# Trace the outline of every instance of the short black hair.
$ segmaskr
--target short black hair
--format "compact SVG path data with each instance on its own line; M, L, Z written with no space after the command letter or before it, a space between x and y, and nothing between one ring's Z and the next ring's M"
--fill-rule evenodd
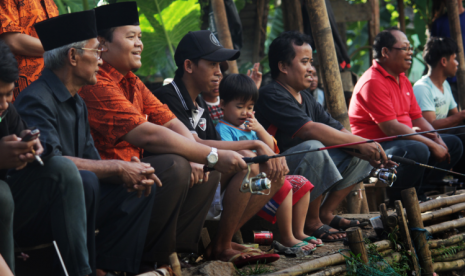
M175 75L180 78L182 78L184 74L184 63L183 61L182 67L178 67L175 72ZM200 58L195 58L197 59L191 59L191 62L195 64L195 65L199 65L198 64L200 60Z
M106 41L111 42L112 42L113 36L114 30L115 32L116 27L113 27L111 28L98 31L98 36L99 36L103 37Z
M280 71L278 66L279 62L283 62L289 66L296 55L293 45L302 46L304 43L311 44L311 38L307 35L297 31L288 31L282 33L276 38L274 39L269 47L269 51L268 54L270 70L272 78L275 79L279 76Z
M385 47L389 49L391 49L397 41L395 37L392 33L392 31L401 31L396 27L390 27L377 34L375 38L374 37L373 48L373 57L374 59L378 59L382 57L382 48Z
M431 37L427 42L425 46L423 54L423 58L427 64L432 67L436 67L441 58L445 57L449 58L452 54L457 54L459 49L457 43L453 39L446 37Z
M242 74L228 74L221 82L219 88L220 99L226 104L234 100L240 100L245 102L251 100L257 102L259 95L259 93L255 83L251 78L246 75Z
M18 64L13 54L7 45L1 40L0 41L0 80L6 83L11 83L19 79L19 73Z

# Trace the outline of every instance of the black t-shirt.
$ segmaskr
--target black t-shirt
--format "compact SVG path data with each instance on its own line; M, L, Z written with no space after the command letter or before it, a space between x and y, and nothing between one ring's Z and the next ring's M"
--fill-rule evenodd
M282 152L305 141L295 136L298 131L307 123L311 121L325 124L339 130L344 127L328 113L322 107L306 89L300 92L302 99L302 104L298 103L296 99L281 85L277 81L273 81L267 85L260 88L259 98L255 106L255 116L265 129L269 129L270 126L274 125L277 129L275 137L278 142L278 146L281 152Z
M23 121L13 105L10 103L7 109L0 117L2 117L0 124L0 139L6 136L14 134L19 137L22 131L27 128L27 124ZM0 180L5 180L6 174L8 170L0 170Z
M176 77L171 84L162 87L154 91L153 93L162 103L167 104L170 109L176 116L192 133L198 135L199 138L206 140L221 140L220 136L216 130L213 122L209 114L208 107L205 101L200 97L196 97L196 102L199 108L195 106L184 84L180 78Z

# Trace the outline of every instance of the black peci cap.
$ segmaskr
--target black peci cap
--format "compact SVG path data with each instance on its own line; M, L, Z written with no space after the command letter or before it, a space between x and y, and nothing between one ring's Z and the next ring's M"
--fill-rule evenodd
M213 33L207 30L190 32L184 36L178 45L175 54L175 62L178 68L182 67L186 59L191 59L189 60L200 58L212 61L220 62L228 60L235 60L240 57L240 52L237 50L228 49L223 47Z
M115 27L130 25L140 25L139 21L139 17L136 2L130 1L132 2L121 2L113 4L105 5L95 8L95 13L98 33L99 32Z
M47 51L73 43L97 37L97 31L95 17L95 13L92 9L87 11L77 12L58 16L34 24L36 31L45 51Z

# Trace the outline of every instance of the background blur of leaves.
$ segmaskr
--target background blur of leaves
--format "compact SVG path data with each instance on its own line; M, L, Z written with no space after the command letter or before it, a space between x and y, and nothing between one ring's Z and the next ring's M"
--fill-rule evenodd
M201 5L208 5L209 0L134 0L138 3L141 27L143 33L144 51L142 57L143 66L136 73L149 82L155 76L164 77L173 77L175 69L173 55L177 45L183 36L190 31L200 30L202 14ZM425 67L421 56L423 47L426 42L426 30L433 17L431 13L433 0L404 0L404 5L406 9L406 15L407 35L411 43L415 48L414 61L411 69L408 73L409 78L413 82L419 79ZM347 23L346 32L348 52L351 57L351 70L360 75L369 68L369 63L368 32L368 25L366 21ZM280 7L275 5L278 1L270 0L270 5L267 29L267 37L264 48L267 49L273 39L284 30L282 11ZM100 0L55 0L61 13L81 11L88 8L93 8L98 5L126 0ZM399 14L396 0L380 0L380 25L382 30L391 26L397 26ZM239 11L252 0L234 0ZM266 57L262 63L264 73L269 70ZM355 4L368 2L366 0L346 0L349 2ZM242 65L241 72L250 67L251 62ZM281 0L284 4L286 0Z

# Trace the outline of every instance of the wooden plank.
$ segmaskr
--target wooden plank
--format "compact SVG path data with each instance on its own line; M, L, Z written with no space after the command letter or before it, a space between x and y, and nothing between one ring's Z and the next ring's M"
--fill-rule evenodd
M396 211L398 219L399 227L399 231L402 241L407 248L406 248L410 255L409 256L411 262L412 262L414 270L416 274L414 275L420 275L420 269L418 261L415 254L415 250L413 246L407 222L407 220L404 213L404 209L402 204L400 200L396 200L395 203Z
M351 4L345 0L330 0L331 6L333 10L335 18L337 23L349 22L366 21L371 19L371 7L369 3L357 4Z

